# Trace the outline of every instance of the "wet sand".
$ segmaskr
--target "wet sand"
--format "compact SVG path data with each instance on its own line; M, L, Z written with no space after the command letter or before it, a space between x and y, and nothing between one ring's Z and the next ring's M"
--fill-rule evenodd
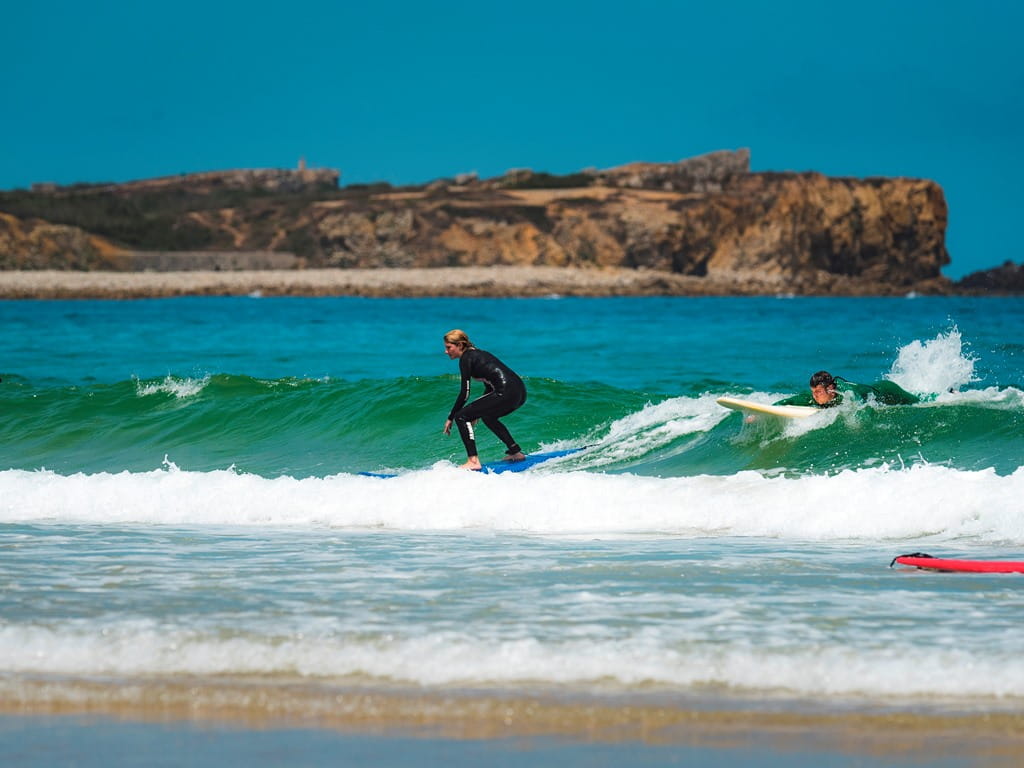
M699 295L730 295L753 293L747 285L715 283L706 279L646 270L495 266L424 269L315 269L303 270L140 272L5 271L0 271L0 299L39 299L96 298L122 299L197 295L421 297L457 296L482 297Z
M131 731L154 755L190 739L189 733L257 733L271 745L288 740L296 729L315 732L320 740L369 750L377 765L404 765L441 749L450 765L475 765L482 749L505 756L501 764L527 767L558 744L558 766L593 764L592 755L602 755L602 764L666 764L666 754L687 764L699 756L727 765L874 765L1015 765L1024 750L1024 715L1012 709L992 712L920 711L901 709L795 707L789 704L766 701L726 704L710 700L673 702L653 698L564 695L554 692L535 696L458 691L448 692L347 688L301 683L274 684L203 680L164 682L54 682L24 680L13 686L8 680L0 697L0 746L12 731L68 729L76 733L72 743L116 739L116 733ZM20 765L53 765L53 739L43 737ZM395 757L385 757L399 742L406 745ZM621 752L626 761L611 759Z

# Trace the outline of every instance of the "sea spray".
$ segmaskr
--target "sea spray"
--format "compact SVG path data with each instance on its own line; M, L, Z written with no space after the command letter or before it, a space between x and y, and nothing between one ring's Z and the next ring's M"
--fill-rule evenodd
M887 377L909 391L919 394L936 394L959 390L976 380L974 372L976 359L965 351L965 345L958 329L955 327L925 342L915 340L901 348Z

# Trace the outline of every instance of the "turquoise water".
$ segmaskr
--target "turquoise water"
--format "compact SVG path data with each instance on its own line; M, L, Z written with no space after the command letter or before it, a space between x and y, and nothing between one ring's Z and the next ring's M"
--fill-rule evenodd
M62 697L104 696L89 681L229 680L493 692L568 691L576 694L839 706L1016 709L1024 702L1023 576L932 574L888 566L902 552L1024 560L1024 387L1021 376L1024 300L964 298L838 299L424 299L420 300L214 298L116 302L0 302L0 689L9 702ZM481 476L460 471L461 443L441 430L458 388L457 365L443 354L441 335L457 326L524 376L530 400L506 421L526 451L578 447L584 450L521 475ZM847 403L800 422L746 421L714 402L726 394L769 402L804 388L810 373L822 368L862 383L888 377L923 398L916 406ZM498 458L504 448L481 430L482 459ZM397 472L395 479L364 478L362 470Z
M797 472L863 466L872 461L916 458L960 468L1013 472L1023 449L1019 392L1021 300L1012 299L630 299L478 300L248 299L225 298L127 302L15 302L0 305L3 328L0 406L7 417L0 427L0 467L75 472L142 471L159 468L165 455L183 470L235 469L265 476L317 477L383 466L414 469L461 456L459 440L438 434L455 392L456 365L440 353L440 335L450 327L467 327L480 344L504 357L528 379L531 404L512 419L517 436L530 449L564 443L601 442L615 429L634 430L644 449L623 453L625 434L599 458L602 470L674 476L781 467ZM809 373L824 367L859 382L888 375L903 349L907 367L897 378L918 392L941 399L942 407L859 411L792 440L748 440L710 395L783 395L805 388ZM706 418L707 426L659 440L648 434L684 418Z

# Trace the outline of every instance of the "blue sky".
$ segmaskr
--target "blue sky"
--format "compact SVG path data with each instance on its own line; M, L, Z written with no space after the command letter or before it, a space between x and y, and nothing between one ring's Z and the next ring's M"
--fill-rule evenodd
M0 190L33 184L115 181L217 169L308 165L341 169L342 184L373 181L414 184L473 170L488 178L514 167L561 173L638 161L667 162L718 149L750 148L753 170L812 170L840 176L907 176L933 179L943 186L950 209L950 277L1024 258L1017 233L1024 204L1024 59L1019 52L1024 4L986 0L859 2L576 2L302 2L139 2L135 1L9 3L0 32Z

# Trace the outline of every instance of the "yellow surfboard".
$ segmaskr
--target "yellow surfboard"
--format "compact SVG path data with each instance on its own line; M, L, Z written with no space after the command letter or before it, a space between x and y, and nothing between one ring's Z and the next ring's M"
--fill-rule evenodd
M763 404L730 397L722 397L717 399L717 403L727 408L750 414L770 415L777 417L790 419L797 418L804 418L819 412L818 408L806 406L792 406Z

